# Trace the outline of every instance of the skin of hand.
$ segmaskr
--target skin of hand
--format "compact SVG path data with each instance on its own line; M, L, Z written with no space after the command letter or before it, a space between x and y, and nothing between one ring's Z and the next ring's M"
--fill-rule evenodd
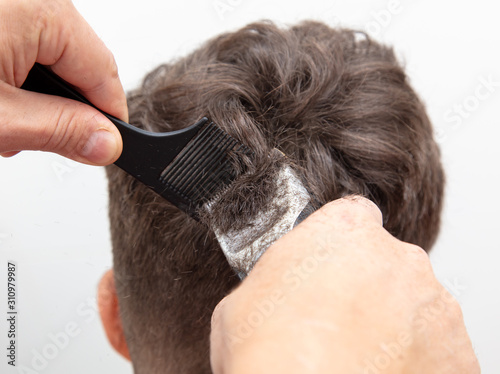
M419 374L423 373L464 374L480 373L480 368L464 323L460 305L435 278L427 254L419 247L399 241L382 228L382 213L371 201L360 197L350 197L334 201L319 210L268 249L242 284L220 303L213 313L211 340L211 363L215 374L230 373L302 373Z
M12 156L22 150L38 150L54 152L80 162L96 165L105 165L113 162L121 155L122 143L120 133L112 123L98 111L86 105L62 98L25 91L20 89L35 61L49 66L55 73L74 86L98 108L128 122L128 113L125 94L119 79L114 57L69 0L0 0L0 154L5 157Z

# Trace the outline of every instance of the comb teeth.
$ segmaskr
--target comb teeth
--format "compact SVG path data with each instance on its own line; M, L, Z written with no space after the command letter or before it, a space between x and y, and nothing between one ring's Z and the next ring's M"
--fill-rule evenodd
M212 198L216 192L233 181L237 176L234 163L229 154L250 154L249 149L220 129L215 123L211 122L203 128L163 171L159 179L166 187L188 200L192 206L197 207Z

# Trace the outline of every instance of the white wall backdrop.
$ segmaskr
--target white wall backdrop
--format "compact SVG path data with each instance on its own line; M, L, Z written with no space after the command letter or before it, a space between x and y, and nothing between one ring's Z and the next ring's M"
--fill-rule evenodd
M447 175L446 201L441 236L431 256L436 274L462 305L466 323L484 373L500 373L500 249L500 201L498 194L500 183L500 114L500 6L494 1L419 0L297 1L230 0L180 1L76 0L75 5L115 55L125 89L133 89L145 73L160 63L185 54L210 37L264 18L287 24L310 18L322 20L330 24L365 29L378 39L393 45L406 65L413 84L426 103L440 142ZM76 164L53 154L24 152L10 159L0 159L0 285L0 345L3 353L7 344L6 299L7 261L17 262L18 294L18 368L7 366L5 354L0 356L0 373L132 373L131 366L109 347L98 318L95 303L96 287L102 273L111 266L110 240L108 233L106 183L103 169ZM53 339L68 328L74 333L58 347L51 346Z

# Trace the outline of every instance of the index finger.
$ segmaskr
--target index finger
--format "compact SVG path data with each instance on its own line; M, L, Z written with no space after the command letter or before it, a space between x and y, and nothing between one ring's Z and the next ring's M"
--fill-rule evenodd
M334 216L335 220L348 217L360 216L364 216L372 218L376 222L383 226L383 216L379 207L372 201L362 196L356 195L351 195L335 200L325 205L325 206L318 210L318 214L330 216Z
M383 221L381 212L377 205L362 196L348 196L326 204L308 217L295 228L279 239L264 252L247 278L257 279L260 273L280 273L279 269L292 267L310 257L324 257L325 260L339 250L351 258L353 248L368 248L378 245L383 245L379 242L394 239L382 226ZM323 253L318 256L319 252Z
M41 27L40 34L37 61L42 64L51 66L52 70L62 78L79 89L96 107L110 114L128 122L128 113L125 94L118 75L117 65L112 54L88 24L78 12L71 2L65 2L65 6L61 7L52 6L47 8L43 16L45 27Z

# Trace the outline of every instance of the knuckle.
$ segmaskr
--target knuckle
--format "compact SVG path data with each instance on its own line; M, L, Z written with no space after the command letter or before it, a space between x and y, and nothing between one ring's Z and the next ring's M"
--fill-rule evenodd
M70 150L71 147L72 133L71 129L75 127L77 120L76 116L74 112L65 107L59 107L54 112L48 124L44 127L44 131L41 137L42 142L41 147L41 151L59 151Z
M439 286L441 290L440 295L440 299L444 300L449 307L450 312L456 312L456 308L460 309L460 306L456 298L444 287L440 284L439 285Z
M455 320L462 321L463 321L463 313L460 304L456 298L447 291L449 295L447 300L448 302L448 308L451 318L452 316Z
M317 212L324 218L331 219L338 221L342 221L350 223L358 216L354 212L352 204L348 203L344 199L340 199L331 202L327 204Z
M88 85L82 85L81 87L86 93L90 94L102 91L107 89L110 84L110 79L115 80L119 79L118 68L114 57L112 53L106 48L107 54L106 52L106 57L102 57L107 59L105 63L105 68L103 71L107 73L106 79L100 79L96 81L90 81Z
M479 361L475 353L473 352L472 351L468 363L469 369L467 372L471 374L480 374L481 372Z
M114 56L110 51L109 53L110 57L110 60L109 65L110 63L109 69L111 76L114 79L119 79L118 65L117 64Z
M322 211L323 215L330 219L334 219L350 226L364 225L368 221L373 221L374 217L382 218L382 214L377 205L370 200L362 196L356 195L351 195L328 203Z
M420 258L429 260L429 257L427 253L426 253L424 249L417 245L410 243L405 243L405 247L407 252Z
M37 30L44 30L46 29L57 21L57 16L61 9L60 5L61 1L42 1L39 0L31 2L31 8L33 12L33 24Z
M460 304L456 298L444 287L439 283L437 283L436 288L437 286L440 290L438 298L446 307L446 314L449 325L450 324L453 326L459 326L464 324L463 315L462 309Z
M427 253L419 246L414 244L402 242L406 255L410 257L412 261L416 262L420 265L426 265L430 267L431 266L430 259Z
M420 247L416 245L410 243L400 242L402 245L398 248L402 249L401 253L403 262L413 271L414 276L418 278L422 282L432 287L436 287L436 284L439 284L435 276L430 259L427 253Z

